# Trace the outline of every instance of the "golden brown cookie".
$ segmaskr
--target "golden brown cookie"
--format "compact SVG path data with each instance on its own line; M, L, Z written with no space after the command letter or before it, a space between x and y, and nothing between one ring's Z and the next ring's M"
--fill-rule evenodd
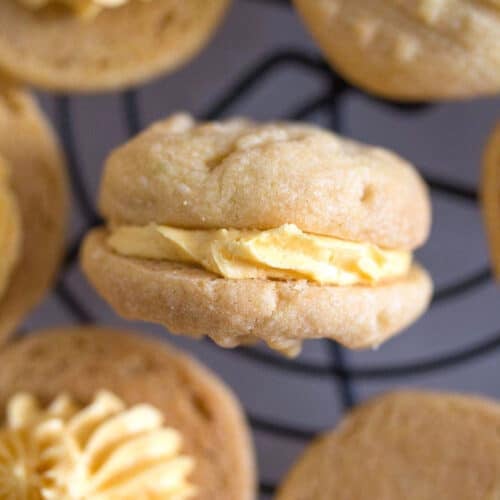
M42 332L12 343L0 352L0 409L5 415L5 406L13 395L25 392L34 395L46 406L64 392L83 405L89 405L101 390L109 391L131 406L144 403L154 406L163 413L166 425L181 433L183 440L183 454L194 459L195 466L190 480L198 490L197 500L252 500L255 496L255 476L253 450L245 420L238 402L226 386L205 368L191 358L160 342L104 328L70 328Z
M96 91L120 88L140 83L166 71L173 70L193 57L205 45L219 23L230 0L130 0L115 3L120 5L105 8L91 16L84 16L55 0L34 3L48 5L40 8L29 8L29 0L1 0L0 5L0 70L14 78L32 85L55 91Z
M101 188L100 207L109 227L89 233L82 252L83 269L100 294L124 317L163 323L171 331L195 336L208 335L225 348L261 339L287 354L298 353L302 339L327 337L354 348L377 345L413 321L427 308L432 285L426 272L411 262L411 250L422 244L428 236L431 215L427 189L413 167L393 153L347 140L315 127L289 123L259 124L243 120L198 124L186 115L177 115L157 124L111 154L107 162ZM167 242L165 231L182 240ZM172 251L167 259L162 252Z
M39 302L51 284L63 251L68 198L64 161L57 141L53 132L32 97L22 91L2 86L0 90L0 156L10 172L9 185L20 215L20 254L7 279L6 285L0 296L0 342L4 341L21 321L31 308Z
M0 253L1 257L0 262L0 298L4 295L9 285L11 276L19 260L22 246L22 226L19 206L12 186L10 166L4 158L0 155Z
M500 218L500 122L492 134L484 152L481 185L481 193L482 213L488 241L493 270L497 280L500 278L500 228L499 224Z
M497 402L469 396L408 391L392 393L375 399L359 407L343 420L337 429L317 439L305 452L286 477L277 496L277 500L330 500L334 498L345 500L451 500L493 499L500 495L500 406Z
M307 0L294 0L295 6L313 36L334 68L355 84L371 92L389 98L401 100L420 100L455 99L500 93L500 5L497 0Z

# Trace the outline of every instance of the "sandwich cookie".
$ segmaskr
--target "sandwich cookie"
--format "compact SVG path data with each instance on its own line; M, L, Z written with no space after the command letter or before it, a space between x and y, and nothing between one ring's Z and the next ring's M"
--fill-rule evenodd
M260 124L240 119L200 124L187 115L177 115L158 123L112 153L107 161L100 194L100 207L108 226L90 232L82 248L83 270L100 294L124 317L162 323L172 332L196 336L208 335L225 348L264 339L271 347L291 355L298 353L304 338L332 338L351 348L374 347L415 320L426 309L431 293L431 282L426 272L412 261L411 251L427 239L431 220L429 197L424 183L411 165L392 153L344 139L316 127L290 123Z
M17 80L52 91L102 91L126 87L143 82L163 72L172 71L190 59L204 47L220 22L229 4L229 0L2 0L0 4L0 71Z
M68 197L64 163L60 149L52 130L33 99L27 93L7 87L0 87L0 306L0 344L16 328L26 315L42 298L51 284L63 250Z
M0 352L0 408L3 424L0 434L0 492L5 498L82 499L113 500L117 499L200 500L253 500L255 496L254 456L247 426L239 404L226 386L210 372L191 358L160 342L104 328L74 328L41 332L9 345ZM15 493L27 491L33 495L19 496Z
M469 1L463 0L294 0L294 4L309 30L331 64L339 73L359 87L387 98L399 100L423 100L458 99L500 93L500 3L496 0Z
M335 430L319 438L310 445L285 479L277 495L277 500L330 500L334 498L345 500L449 500L494 499L500 496L500 405L496 402L470 396L417 392L396 392L375 399L354 410Z
M496 279L500 280L500 176L500 121L492 134L488 142L484 153L481 183L481 199L483 220L485 226L490 253L490 258Z

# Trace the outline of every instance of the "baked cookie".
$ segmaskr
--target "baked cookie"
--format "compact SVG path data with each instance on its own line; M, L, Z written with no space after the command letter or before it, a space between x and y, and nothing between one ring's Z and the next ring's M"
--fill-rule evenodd
M28 444L37 445L40 441L42 452L49 448L53 452L42 454L53 459L46 465L41 464L36 482L55 494L43 498L91 498L114 499L123 489L127 494L118 498L145 498L213 500L253 500L255 496L255 475L253 451L247 426L239 404L226 386L205 368L189 357L160 342L104 328L71 328L43 332L10 344L0 352L0 409L6 417L0 437L0 448L10 437L9 431L27 428ZM0 473L11 475L12 462L21 469L15 459L0 469ZM28 487L25 481L30 473L17 480L20 486ZM46 420L59 420L57 424L43 425ZM61 435L74 446L63 445ZM70 488L73 496L61 495ZM40 466L38 455L31 462Z
M219 23L230 1L228 0L3 0L0 3L0 70L14 78L32 85L55 91L100 91L126 87L143 82L163 72L171 71L193 57L205 45Z
M500 121L496 128L492 134L486 147L483 162L481 185L481 193L482 213L486 231L493 271L497 279L500 279L500 229L499 225L500 217Z
M452 500L493 499L500 495L500 405L494 401L460 395L417 392L397 392L377 398L353 411L335 430L317 439L305 452L285 479L276 500L330 500L334 498L345 500Z
M293 0L296 8L332 66L354 84L383 97L400 100L422 100L455 99L500 93L500 3L495 0Z
M68 197L64 163L58 143L49 125L31 96L21 91L6 87L0 87L0 304L0 344L15 329L30 309L39 302L51 284L63 250Z
M201 336L207 334L225 348L264 339L270 346L291 355L298 353L303 339L328 337L354 349L377 345L415 320L426 309L431 293L431 282L426 272L412 262L411 251L427 239L430 223L430 205L426 187L412 166L392 153L344 139L312 126L288 123L259 124L240 119L200 124L187 115L177 115L157 124L112 153L107 162L101 188L100 207L109 227L92 230L84 243L82 254L83 269L98 291L123 317L163 323L171 332Z

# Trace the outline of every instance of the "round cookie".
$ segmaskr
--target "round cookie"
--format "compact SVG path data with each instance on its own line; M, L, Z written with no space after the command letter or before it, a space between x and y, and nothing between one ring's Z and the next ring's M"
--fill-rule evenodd
M22 320L29 310L39 302L51 284L63 252L68 198L64 161L55 135L32 97L22 91L7 87L0 87L0 156L5 159L10 168L12 188L20 211L22 231L21 256L10 278L5 292L0 298L0 342L4 341Z
M198 490L197 500L251 500L255 498L255 471L253 451L247 427L239 404L226 386L211 373L194 360L171 347L159 342L105 328L71 328L41 332L11 344L0 352L0 408L3 415L8 399L18 392L32 393L46 405L63 393L67 393L82 404L89 404L97 392L104 389L112 392L129 405L149 403L164 413L165 424L179 431L183 437L183 452L195 459L196 464L191 480Z
M496 127L488 141L485 151L483 159L481 186L481 195L482 213L488 241L493 270L497 280L500 278L500 230L498 223L500 215L500 122Z
M286 477L277 495L277 500L328 500L335 498L350 500L436 500L496 499L500 491L500 405L494 401L459 395L418 392L396 392L375 399L354 410L335 430L319 438L311 444Z
M186 115L177 115L155 125L112 153L107 162L101 186L100 207L109 227L90 232L82 248L82 266L87 276L100 294L124 317L162 323L172 332L196 336L208 335L224 348L262 340L274 348L290 355L298 354L303 338L332 338L351 348L375 346L411 323L426 309L433 288L428 274L416 264L396 279L374 285L330 286L302 279L228 279L196 266L176 261L155 261L114 252L106 240L116 227L131 225L144 228L153 223L188 229L208 230L221 228L265 230L292 223L309 234L324 235L355 242L367 242L388 249L409 251L425 242L429 232L431 215L429 199L424 183L411 165L392 153L344 139L316 127L289 123L258 124L241 119L199 124Z
M357 86L387 98L401 100L422 100L455 99L500 93L500 5L497 0L470 1L466 0L348 0L294 0L294 4L312 35L333 67Z
M180 2L173 0L129 0L122 6L104 9L92 19L83 19L68 8L51 5L38 10L23 6L20 0L3 0L0 4L0 70L14 78L38 87L56 91L98 91L122 88L143 82L165 71L171 71L193 57L205 45L219 23L228 5L230 0L184 0Z

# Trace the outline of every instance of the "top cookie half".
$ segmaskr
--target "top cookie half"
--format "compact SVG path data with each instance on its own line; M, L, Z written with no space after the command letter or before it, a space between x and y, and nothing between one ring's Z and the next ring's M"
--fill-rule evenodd
M56 91L100 91L130 86L147 80L163 72L171 71L193 57L205 45L219 23L229 4L229 0L116 0L112 1L94 0L0 0L0 71L22 82Z
M371 243L387 249L411 250L421 245L428 237L431 219L430 203L425 185L413 167L399 156L384 150L341 138L331 133L312 126L288 123L259 124L244 120L208 123L197 123L187 115L176 115L153 126L114 152L107 162L101 188L100 205L102 213L111 225L143 225L154 223L189 229L210 229L225 228L265 230L293 223L305 232L331 236L347 240Z

